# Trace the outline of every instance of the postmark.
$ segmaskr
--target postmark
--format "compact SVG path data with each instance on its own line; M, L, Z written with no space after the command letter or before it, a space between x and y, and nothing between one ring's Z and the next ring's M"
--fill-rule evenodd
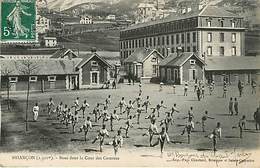
M36 42L37 40L36 29L36 1L34 0L2 0L1 3L1 42L6 43L16 43L22 42L20 43Z

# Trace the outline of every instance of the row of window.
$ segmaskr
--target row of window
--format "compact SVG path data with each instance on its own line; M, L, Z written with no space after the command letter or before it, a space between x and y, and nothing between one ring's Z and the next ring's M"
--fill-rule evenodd
M158 52L162 54L163 56L167 56L169 53L173 53L176 52L178 47L170 47L172 48L168 47L170 48L156 48ZM130 56L134 51L135 50L130 50L132 51L121 51L120 53L122 58L126 58ZM186 52L197 52L197 47L195 46L187 46L186 48ZM183 52L185 51L185 48L183 47L181 47Z
M120 43L120 48L123 49L133 48L144 47L149 47L161 45L172 45L176 43L177 44L184 44L185 42L185 34L183 33L181 34L172 35L164 36L154 37L139 39L124 41ZM186 33L186 42L189 43L193 42L194 44L197 40L197 36L196 32L192 32L194 33ZM191 39L191 35L192 37L192 42Z
M149 26L135 29L124 31L120 32L120 36L121 38L128 37L140 36L147 35L154 35L164 33L171 33L177 31L183 30L190 29L197 27L198 23L198 18L192 18L194 19L189 19L174 21L166 23L162 23Z
M224 27L225 25L224 24L224 20L219 19L219 25L220 27ZM230 22L230 26L233 28L237 27L236 26L235 21L231 20ZM207 26L210 27L212 26L212 21L213 20L209 19L207 21Z
M224 56L225 52L225 50L224 46L220 46L222 47L219 47L219 54L222 56ZM208 56L212 56L212 52L213 48L212 46L208 46L207 50L207 54ZM237 55L236 48L234 45L231 49L231 52L232 56L236 56Z
M207 37L207 41L210 42L212 42L213 37L213 33L209 32ZM224 33L220 33L219 35L220 39L219 38L220 42L224 42L225 40L225 34ZM236 33L232 33L231 36L231 41L232 43L236 43Z
M14 83L18 82L18 77L9 77L9 81L10 83ZM29 79L30 82L37 82L38 77L36 76L30 76ZM48 80L49 82L53 82L56 81L56 76L48 76Z

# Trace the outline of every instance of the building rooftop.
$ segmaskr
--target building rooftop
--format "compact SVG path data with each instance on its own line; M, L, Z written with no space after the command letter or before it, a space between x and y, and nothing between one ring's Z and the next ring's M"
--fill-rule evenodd
M94 57L96 57L106 64L107 66L112 67L111 64L109 64L106 60L101 57L96 53L88 53L86 54L81 54L80 57L82 59L77 66L77 67L81 67L82 66L92 59Z
M248 56L227 56L223 57L207 57L206 62L205 70L209 71L232 70L259 70L260 68L260 57Z
M198 59L204 64L205 64L203 60L198 57L195 53L191 52L183 52L178 56L177 57L177 53L173 53L171 54L160 62L159 65L160 66L180 66L186 62L189 58L193 56L197 57L197 59Z
M157 50L148 48L139 48L135 50L129 57L124 60L124 62L130 63L135 62L142 62L153 52L155 52L162 57L164 57L160 54L159 54Z
M75 69L76 65L83 59L64 60L58 59L49 59L45 60L31 60L31 64L32 63L37 66L36 70L31 74L34 75L57 75L71 74L75 74L79 73L75 71ZM1 60L0 64L3 70L6 69L7 69L12 72L8 75L23 75L23 74L20 70L20 69L25 70L25 69L22 63L24 62L22 61L29 61L27 60L15 60L5 59L1 59Z
M72 58L78 57L77 56L77 54L70 49L64 48L62 48L58 50L50 57L53 58L62 58L68 54L72 54L73 57Z
M153 21L144 23L136 24L132 25L122 31L124 31L139 28L157 24L169 22L177 20L180 20L195 17L199 16L218 17L232 17L241 18L235 14L228 11L220 7L214 6L209 6L211 5L207 6L201 10L193 10L184 14L175 13L170 15L163 19Z

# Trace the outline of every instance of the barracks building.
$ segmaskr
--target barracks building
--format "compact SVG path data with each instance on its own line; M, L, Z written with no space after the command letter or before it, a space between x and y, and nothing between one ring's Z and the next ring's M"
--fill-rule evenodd
M185 81L189 81L193 82L197 79L204 79L204 81L214 80L216 84L221 83L225 80L230 83L237 83L239 79L249 84L252 79L256 79L259 69L257 66L253 66L244 70L244 66L249 66L246 61L247 60L259 62L258 57L253 57L245 59L236 59L239 57L245 57L245 30L243 18L216 6L207 6L200 10L195 10L182 14L177 14L171 15L164 19L133 25L125 29L120 32L120 49L121 63L127 68L125 61L129 57L138 49L143 48L148 48L155 49L165 58L178 55L179 56L183 56L190 60L177 58L185 62L179 63L175 63L171 62L171 58L167 58L168 62L158 63L158 77L167 81L181 84ZM228 65L225 67L216 64L227 61L231 64L235 64L230 70ZM177 54L178 50L180 47L184 54ZM188 67L186 62L191 63ZM168 67L172 67L168 71ZM195 66L197 62L199 65ZM185 63L186 66L182 67ZM196 54L191 54L191 52Z

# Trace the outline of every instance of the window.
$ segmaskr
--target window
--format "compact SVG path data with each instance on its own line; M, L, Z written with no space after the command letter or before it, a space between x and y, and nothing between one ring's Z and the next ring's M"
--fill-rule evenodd
M176 37L176 44L179 44L179 34L177 34Z
M9 77L9 82L12 83L16 83L18 81L18 77Z
M193 32L193 42L196 42L196 32Z
M190 61L190 65L195 65L196 61L197 60L191 59Z
M207 55L210 56L212 55L212 46L208 46L207 51Z
M196 46L193 46L193 52L196 52L197 48L196 50Z
M171 48L171 53L174 53L174 47Z
M231 21L231 27L234 28L235 26L235 22L233 21Z
M157 41L157 45L161 45L160 42L161 44L160 40L160 37L158 37Z
M184 44L184 39L185 37L183 33L181 36L181 43Z
M152 66L153 70L153 74L157 74L157 65L154 65Z
M154 36L153 41L153 46L156 46L156 38Z
M190 52L190 47L188 45L187 50L187 52Z
M224 33L220 33L220 42L224 42Z
M155 58L154 56L151 60L151 62L156 62L157 60L156 56Z
M169 36L166 36L166 45L169 45Z
M207 26L210 27L211 27L211 21L207 21Z
M37 82L37 76L30 76L29 79L30 82Z
M190 43L190 33L187 33L187 43Z
M56 81L56 76L48 76L48 81L52 82Z
M162 48L162 55L165 56L165 48Z
M236 33L232 33L232 43L235 43L236 41Z
M220 27L224 27L224 21L222 19L220 22Z
M148 47L148 38L146 38L145 42L145 46Z
M91 66L98 66L98 63L95 61L91 61Z
M208 33L208 42L212 42L212 33Z
M174 42L174 35L171 35L171 43L173 46Z
M149 46L152 46L152 38L149 38Z
M163 35L162 40L162 45L165 45L165 37Z
M236 56L236 47L232 47L232 56Z
M223 56L224 56L224 47L222 45L220 48L220 55Z

